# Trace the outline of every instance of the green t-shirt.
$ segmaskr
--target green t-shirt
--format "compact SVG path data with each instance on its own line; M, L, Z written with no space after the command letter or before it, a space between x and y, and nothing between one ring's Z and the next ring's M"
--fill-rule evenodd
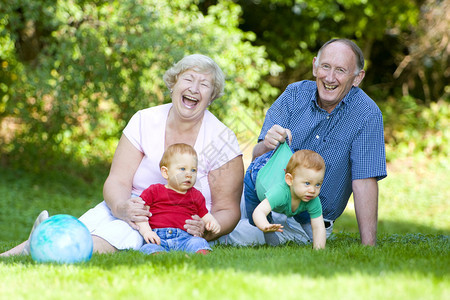
M304 211L308 211L312 219L316 218L322 215L322 208L319 197L314 198L308 202L301 201L296 211L292 213L291 206L291 191L289 186L285 183L281 184L277 184L270 188L265 194L273 211L284 214L288 217L291 217L300 213Z

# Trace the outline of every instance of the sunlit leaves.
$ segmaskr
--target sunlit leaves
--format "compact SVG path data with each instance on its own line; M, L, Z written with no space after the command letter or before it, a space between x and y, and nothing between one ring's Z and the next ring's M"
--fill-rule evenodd
M8 21L12 18L31 19L36 33L33 37L39 41L40 48L33 49L35 57L29 62L17 62L25 67L16 85L8 84L1 90L16 87L14 97L3 104L22 126L23 131L16 131L14 144L20 155L27 155L33 153L42 160L50 159L53 152L61 151L83 161L89 156L107 158L112 155L110 139L117 140L124 125L137 110L171 101L162 79L162 75L174 63L187 54L200 53L208 55L217 61L227 75L226 95L212 106L212 111L226 123L235 123L235 115L251 116L250 109L257 108L261 118L263 104L260 99L274 97L277 91L261 79L267 74L275 74L280 70L277 66L266 59L264 48L252 46L249 40L255 36L237 28L241 11L239 6L230 1L224 1L210 8L210 12L206 15L199 11L196 5L198 1L181 0L175 1L143 0L101 1L84 1L64 0L56 2L28 0L13 3L15 8L4 12L5 30L11 32L9 52L14 59L18 49L12 45L23 32L20 24ZM33 7L34 13L28 12Z

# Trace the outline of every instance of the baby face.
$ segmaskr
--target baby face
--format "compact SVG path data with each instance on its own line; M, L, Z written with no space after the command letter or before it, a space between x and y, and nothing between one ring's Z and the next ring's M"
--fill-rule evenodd
M195 156L185 153L187 154L178 154L173 157L170 164L167 168L167 176L168 174L167 183L167 187L172 189L180 193L186 193L189 189L193 187L196 181L197 175L197 159Z
M290 185L293 201L294 199L308 202L315 198L319 195L323 180L325 171L321 170L310 169L303 167L299 167L295 170L295 174L290 182L286 182Z

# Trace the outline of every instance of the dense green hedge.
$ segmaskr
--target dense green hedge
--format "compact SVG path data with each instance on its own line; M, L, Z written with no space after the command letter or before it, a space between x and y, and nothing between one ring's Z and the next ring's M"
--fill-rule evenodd
M372 60L383 56L369 53L371 48L380 50L395 30L407 34L413 29L424 29L426 24L418 23L420 3L404 0L396 4L388 16L375 14L373 8L375 4L357 0L340 0L330 6L325 2L289 1L268 0L256 3L259 7L245 5L239 1L152 0L90 1L60 0L12 0L0 4L0 163L37 171L62 161L66 164L70 160L87 165L100 161L109 161L122 129L133 113L139 109L168 102L170 98L162 81L162 75L172 64L187 54L202 53L214 58L227 74L226 95L211 105L211 110L237 133L243 148L253 143L262 123L265 111L289 82L311 77L311 59L322 41L335 36L355 38L364 50L368 61L367 75L363 87L377 102L384 111L389 160L401 155L448 155L449 135L448 131L449 113L448 90L445 92L445 73L438 59L438 54L425 52L421 59L428 58L428 67L421 78L436 78L433 90L428 82L424 98L411 87L405 95L404 85L386 84L383 71L376 68L384 63ZM268 20L274 20L286 9L291 10L299 25L304 24L304 31L273 23L273 32L267 25ZM410 64L394 74L401 81L416 82L417 77L407 77ZM250 19L251 12L258 16L266 31L253 33L257 27ZM413 49L411 42L405 41L403 48ZM303 39L297 46L288 42L292 40ZM276 39L277 29L286 42ZM361 8L365 8L360 20L356 17ZM258 9L268 6L274 9L267 11ZM284 36L290 30L298 35ZM369 27L370 21L376 28ZM398 68L402 63L397 59Z

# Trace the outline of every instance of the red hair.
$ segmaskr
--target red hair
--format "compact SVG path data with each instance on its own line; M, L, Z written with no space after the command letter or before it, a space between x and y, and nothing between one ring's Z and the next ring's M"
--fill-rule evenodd
M182 143L176 143L178 144L173 144L168 147L165 151L160 162L160 168L164 166L168 167L174 155L179 154L189 154L193 156L197 159L197 154L195 150L192 146Z
M298 167L303 167L309 169L313 169L319 171L325 168L325 164L324 160L321 155L314 151L304 149L296 151L290 159L286 167L286 173L290 173L290 174L294 175L295 171Z

